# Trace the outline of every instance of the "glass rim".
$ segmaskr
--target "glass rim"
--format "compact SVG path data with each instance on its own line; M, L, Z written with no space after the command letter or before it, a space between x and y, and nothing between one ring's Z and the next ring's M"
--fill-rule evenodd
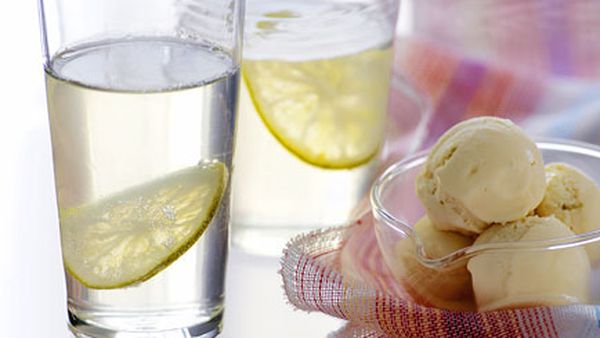
M463 263L470 258L485 253L496 253L522 251L533 252L538 251L559 250L577 247L600 241L600 229L584 233L544 240L534 240L519 242L504 242L476 244L460 249L440 258L428 258L422 244L407 221L398 218L383 205L383 194L396 178L400 177L409 170L419 166L425 163L429 150L424 150L409 156L391 165L374 181L370 191L369 198L374 218L382 226L389 228L395 232L400 232L415 242L417 258L424 266L435 269L447 269ZM593 157L600 159L600 146L578 141L550 138L535 138L536 144L540 150L548 150L565 151Z

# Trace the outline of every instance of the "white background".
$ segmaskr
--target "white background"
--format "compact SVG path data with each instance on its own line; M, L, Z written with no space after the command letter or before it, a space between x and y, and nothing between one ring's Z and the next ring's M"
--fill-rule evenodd
M51 166L51 154L46 114L41 51L39 40L36 0L2 0L0 4L0 240L0 338L68 337L66 326L65 294L58 238L58 229ZM308 314L294 310L285 301L281 287L278 258L253 257L233 249L229 263L224 338L281 337L322 337L341 326L343 322L318 313Z

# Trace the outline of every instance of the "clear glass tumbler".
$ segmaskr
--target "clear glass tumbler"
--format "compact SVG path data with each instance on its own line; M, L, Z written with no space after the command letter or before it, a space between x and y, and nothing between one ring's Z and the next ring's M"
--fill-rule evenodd
M238 91L243 0L168 0L162 1L120 0L84 1L40 0L39 4L56 188L60 222L61 246L66 275L70 329L76 336L127 337L214 337L220 332L224 292L224 276L228 245L229 191Z
M398 0L249 0L247 6L243 68L243 80L240 93L240 131L237 138L234 162L236 173L233 184L232 226L234 244L256 253L279 254L287 240L296 233L321 227L341 225L347 222L361 199L366 195L376 171L385 133L389 85L393 58L392 45L398 11Z

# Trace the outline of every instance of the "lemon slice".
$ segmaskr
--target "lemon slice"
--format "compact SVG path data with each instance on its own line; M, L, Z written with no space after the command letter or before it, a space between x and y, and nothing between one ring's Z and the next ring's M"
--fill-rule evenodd
M377 154L383 140L391 62L391 48L374 49L344 57L296 62L292 61L256 60L245 60L243 66L243 77L256 110L266 126L278 141L291 152L304 161L319 167L337 169L350 168L366 163Z
M190 248L206 229L218 207L227 181L227 169L221 162L209 162L179 171L142 185L134 187L92 204L60 211L60 216L63 257L66 268L71 275L89 288L109 289L127 286L149 279L165 268Z

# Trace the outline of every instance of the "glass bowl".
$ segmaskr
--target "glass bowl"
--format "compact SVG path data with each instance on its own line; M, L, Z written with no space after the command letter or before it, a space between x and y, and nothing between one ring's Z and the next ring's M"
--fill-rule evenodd
M538 254L552 251L565 252L598 246L600 250L600 230L564 237L532 241L474 244L455 251L442 257L433 258L428 255L421 240L416 234L412 227L426 214L415 192L415 180L426 160L427 153L421 152L392 165L374 182L370 196L375 222L375 231L378 244L385 262L395 278L411 294L416 302L426 305L447 308L453 310L476 310L473 292L464 292L457 296L457 289L462 290L471 279L465 267L469 260L486 255L502 255L518 253ZM541 152L545 163L560 162L571 165L581 170L596 182L600 182L600 147L579 142L560 140L539 140L537 145ZM590 292L587 302L600 304L600 262L592 261L589 278ZM566 291L564 295L565 303L575 302ZM408 251L411 257L408 261L403 255Z

